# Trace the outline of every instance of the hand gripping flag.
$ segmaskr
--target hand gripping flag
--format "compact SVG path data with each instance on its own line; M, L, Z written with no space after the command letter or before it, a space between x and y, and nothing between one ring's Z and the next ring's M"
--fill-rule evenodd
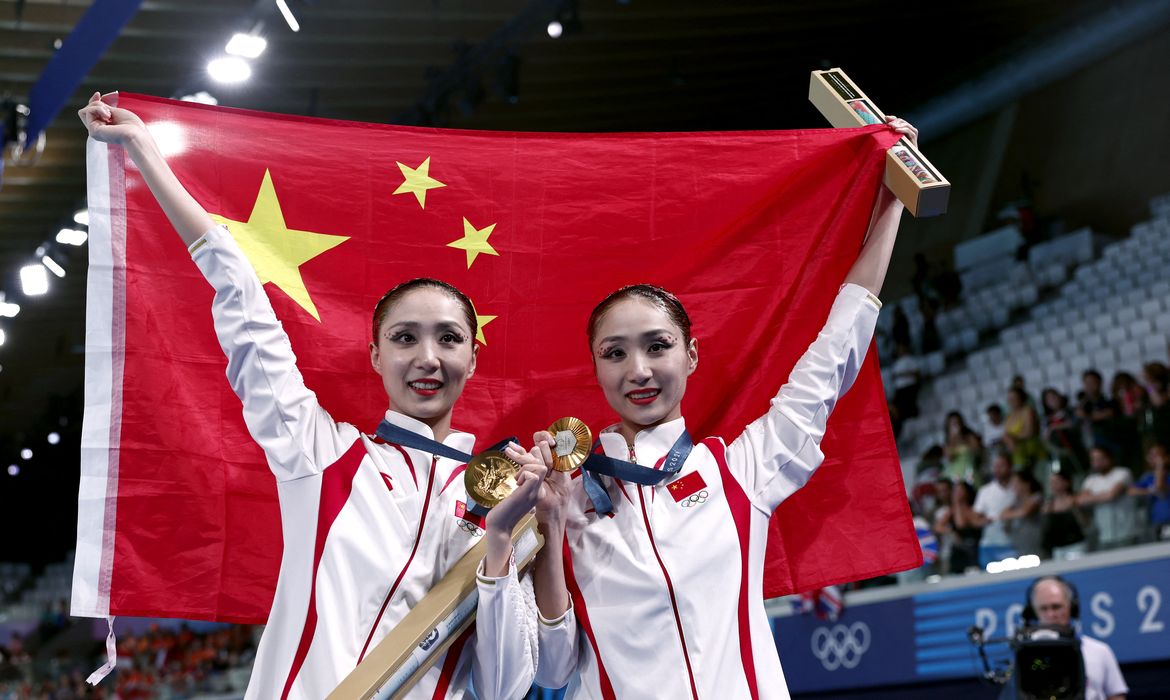
M893 132L881 126L857 129L689 134L526 134L408 128L272 115L122 94L118 103L143 117L187 190L235 236L260 276L291 341L307 385L335 419L372 431L386 408L386 397L368 362L371 307L388 288L411 277L432 276L451 282L470 295L480 322L478 369L455 408L455 426L481 436L528 435L569 413L598 428L615 420L592 376L584 324L593 305L619 285L649 281L677 292L692 314L703 357L683 405L692 435L734 437L764 410L818 331L863 239ZM73 614L157 616L259 622L267 617L281 557L280 521L274 481L243 423L240 405L227 383L209 311L212 294L122 148L91 141L87 149L91 222L85 418ZM913 567L920 561L886 412L876 358L872 351L854 388L837 406L824 442L827 461L808 485L777 510L770 539L765 594L776 595Z

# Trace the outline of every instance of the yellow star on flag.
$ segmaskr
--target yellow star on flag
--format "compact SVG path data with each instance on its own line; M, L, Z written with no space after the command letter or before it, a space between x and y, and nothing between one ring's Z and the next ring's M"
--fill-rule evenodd
M404 178L404 182L395 190L394 195L406 193L412 193L416 196L421 208L425 209L426 192L430 189L445 187L445 184L429 176L430 158L429 156L416 168L411 168L401 162L396 162Z
M478 231L465 217L463 220L464 234L462 238L447 244L448 247L458 248L466 251L468 270L477 257L481 253L498 256L498 252L488 243L488 239L495 227L494 223Z
M350 237L290 229L286 226L270 173L266 170L249 219L245 222L235 221L216 214L210 214L214 220L225 225L253 266L262 284L272 283L320 322L320 317L301 276L299 266L345 241Z
M472 303L473 311L475 315L477 326L476 337L476 341L486 346L486 341L483 330L486 325L499 317L495 315L480 315L473 301Z

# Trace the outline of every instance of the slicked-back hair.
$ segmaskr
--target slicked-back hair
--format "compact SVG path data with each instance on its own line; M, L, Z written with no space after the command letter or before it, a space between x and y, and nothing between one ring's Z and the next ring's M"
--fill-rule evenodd
M478 326L473 305L468 297L456 287L446 282L431 278L415 278L399 284L387 291L376 304L373 315L372 326L372 338L374 343L378 343L378 335L382 324L391 307L404 296L411 291L424 288L435 289L446 294L460 304L471 332L471 338L476 337Z
M601 319L608 311L619 302L628 299L636 299L645 301L659 309L667 316L669 320L681 330L684 338L684 344L689 345L691 338L691 320L680 300L672 293L658 286L647 284L636 284L622 287L607 295L593 310L588 320L587 333L591 348Z

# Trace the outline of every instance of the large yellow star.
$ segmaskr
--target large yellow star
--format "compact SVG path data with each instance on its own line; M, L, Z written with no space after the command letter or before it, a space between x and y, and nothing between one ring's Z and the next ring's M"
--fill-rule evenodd
M427 190L436 188L445 187L445 184L429 176L430 157L429 156L416 168L411 168L401 162L396 162L404 178L404 182L397 188L393 194L414 193L421 207L425 209L425 200Z
M480 315L475 307L474 302L472 302L473 311L475 315L477 324L476 339L478 342L486 346L486 341L483 330L486 325L499 317L495 315Z
M495 227L494 223L478 231L465 217L463 220L464 234L462 238L447 244L448 247L458 248L466 251L468 270L477 257L481 253L498 256L498 252L488 243L488 239Z
M348 237L290 229L286 226L270 173L266 170L251 214L246 222L235 221L216 214L211 215L214 220L225 225L253 266L262 284L272 283L296 302L319 322L320 317L301 276L299 266L345 241Z

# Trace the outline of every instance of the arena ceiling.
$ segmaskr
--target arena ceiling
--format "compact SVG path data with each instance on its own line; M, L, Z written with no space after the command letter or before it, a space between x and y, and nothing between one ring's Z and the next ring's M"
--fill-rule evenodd
M61 415L80 416L84 336L85 248L74 249L65 275L44 296L24 298L17 273L85 201L84 132L73 113L94 90L121 90L175 97L207 89L222 105L372 122L417 123L475 129L564 131L689 130L818 127L824 123L806 100L809 70L839 64L886 110L900 114L1003 63L1009 56L1101 4L1080 0L988 0L971 3L760 0L436 0L288 0L302 29L294 34L269 0L147 0L46 131L47 143L39 157L6 163L0 183L0 289L23 308L17 318L0 318L7 340L0 350L0 470ZM23 102L48 61L92 3L78 0L0 0L0 95ZM258 27L269 43L250 80L233 89L212 84L204 68L233 33ZM545 27L561 12L565 34L553 40Z

